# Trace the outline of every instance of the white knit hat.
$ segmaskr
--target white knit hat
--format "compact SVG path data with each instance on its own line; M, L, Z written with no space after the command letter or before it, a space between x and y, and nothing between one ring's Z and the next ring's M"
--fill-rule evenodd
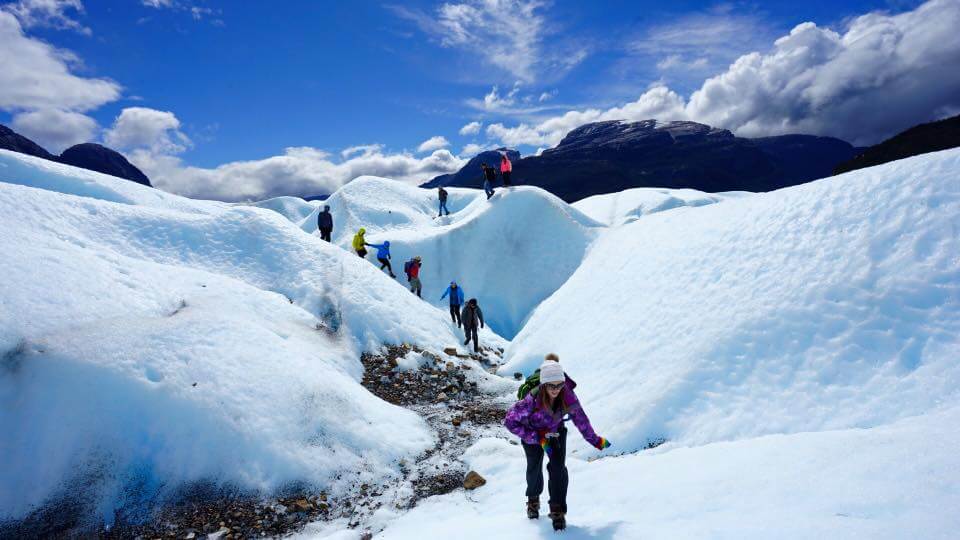
M562 367L558 362L552 361L545 361L540 367L540 384L551 383L560 383L565 382L565 376Z

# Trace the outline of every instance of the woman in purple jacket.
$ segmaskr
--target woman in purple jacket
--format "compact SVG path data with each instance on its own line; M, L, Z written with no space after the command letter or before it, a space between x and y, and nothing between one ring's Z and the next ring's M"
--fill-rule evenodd
M542 464L544 452L550 457L547 467L549 475L548 485L550 514L554 529L561 530L565 528L566 496L568 485L568 475L565 463L567 430L564 426L564 418L567 414L587 442L600 450L610 447L609 442L595 433L574 392L576 384L564 373L556 355L550 354L540 368L540 384L508 411L504 423L509 431L521 438L527 461L526 482L527 514L530 519L537 519L539 515L539 497L543 490L543 477Z

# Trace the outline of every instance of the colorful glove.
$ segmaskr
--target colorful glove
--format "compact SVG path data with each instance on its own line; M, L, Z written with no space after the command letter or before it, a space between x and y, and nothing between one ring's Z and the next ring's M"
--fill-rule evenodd
M606 439L603 437L599 437L597 442L595 445L596 448L601 451L611 446L610 442Z
M545 434L541 434L539 442L540 445L548 456L552 456L552 451L551 446L548 439L547 439Z

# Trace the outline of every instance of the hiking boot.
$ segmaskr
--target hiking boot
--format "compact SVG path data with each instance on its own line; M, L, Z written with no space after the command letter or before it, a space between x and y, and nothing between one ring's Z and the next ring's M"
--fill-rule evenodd
M566 510L564 506L558 505L550 504L550 511L549 516L552 521L552 526L555 531L564 530L566 526L565 516Z
M469 342L470 341L469 338L464 341L464 345L467 345Z
M527 512L527 517L530 519L538 519L540 506L539 499L532 498L528 498L526 506Z

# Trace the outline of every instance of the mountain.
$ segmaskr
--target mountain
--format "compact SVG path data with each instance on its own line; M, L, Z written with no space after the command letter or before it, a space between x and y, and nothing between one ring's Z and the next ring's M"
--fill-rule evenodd
M0 124L0 149L5 149L20 153L55 161L56 157L29 139Z
M144 185L152 187L148 177L121 154L111 149L95 143L85 143L76 145L67 149L59 156L53 155L36 143L5 126L0 123L0 148L94 171L126 179Z
M501 147L495 150L484 151L474 157L458 172L439 176L428 182L421 185L422 188L435 188L439 186L475 187L482 184L482 173L481 164L485 163L498 169L502 153L506 153L511 162L517 163L521 158L519 151Z
M769 191L831 175L831 171L836 164L854 156L857 150L850 144L835 138L804 135L791 135L753 139L736 137L730 131L692 122L662 122L648 120L632 123L617 121L591 123L573 130L554 148L546 150L539 156L527 157L514 162L514 183L543 187L568 202L594 195L638 187L688 188L709 192L740 191ZM423 187L433 187L439 184L458 186L477 186L481 177L475 157L459 173L435 179Z
M854 158L843 162L835 167L834 174L838 174L866 167L870 167L916 155L943 150L960 146L960 114L950 118L934 122L918 125L865 150Z
M111 149L95 143L83 143L68 148L61 154L59 161L66 164L126 179L144 185L152 187L148 178L145 174L132 164L121 154Z

